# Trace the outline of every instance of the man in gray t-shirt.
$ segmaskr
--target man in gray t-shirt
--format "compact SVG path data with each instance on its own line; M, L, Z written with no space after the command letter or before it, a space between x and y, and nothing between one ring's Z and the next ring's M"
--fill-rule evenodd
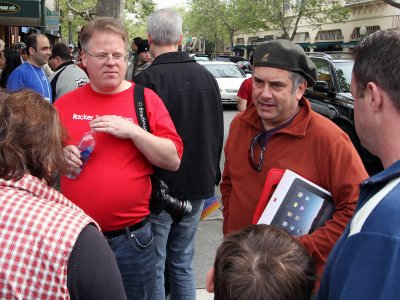
M54 72L50 75L48 79L49 79L53 94L53 102L63 95L89 82L89 78L83 70L74 64L74 62L70 60L70 54L68 49L66 45L62 43L55 43L52 48L52 54L49 59L48 63L50 67Z

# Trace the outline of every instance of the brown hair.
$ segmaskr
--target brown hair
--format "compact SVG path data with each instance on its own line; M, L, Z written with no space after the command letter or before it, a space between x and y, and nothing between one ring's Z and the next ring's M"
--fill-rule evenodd
M27 55L30 56L29 49L30 48L32 47L33 48L37 51L37 45L38 39L39 37L43 37L47 39L48 38L44 35L39 33L34 33L32 34L31 34L27 37L26 42Z
M299 241L283 230L271 226L263 225L252 225L227 236L217 251L214 267L214 291L216 300L250 299L255 300L271 299L278 300L303 300L310 299L316 277L315 268L311 259Z
M70 53L67 46L63 43L55 43L52 47L52 53L50 57L50 58L57 57L57 56L63 61L69 61L70 59Z
M363 97L368 82L373 82L386 92L399 113L400 111L400 83L399 79L400 57L399 53L400 45L400 28L392 28L390 29L378 31L367 37L352 50L352 54L354 58L353 72L356 83L358 97Z
M0 101L0 177L7 180L11 179L20 180L26 172L40 179L44 179L49 185L53 184L57 173L63 173L67 170L63 154L63 146L62 141L66 139L65 131L60 122L56 109L39 94L31 90L23 90L21 91L12 93Z
M87 51L88 44L90 40L96 32L111 32L115 34L120 35L125 45L126 50L128 46L128 35L127 31L123 25L118 21L110 17L99 17L94 20L86 24L82 29L80 37L80 43L83 51Z

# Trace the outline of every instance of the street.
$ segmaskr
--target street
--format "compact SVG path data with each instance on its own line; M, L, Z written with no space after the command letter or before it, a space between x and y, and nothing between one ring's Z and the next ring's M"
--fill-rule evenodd
M222 223L223 219L221 210L217 210L205 219L199 223L197 231L195 251L195 262L196 284L196 289L205 289L206 275L209 268L213 265L216 252L216 250L222 241ZM224 107L224 145L228 134L230 124L234 116L238 113L235 107ZM221 172L223 171L224 161L223 152L220 163ZM221 194L218 186L216 189L216 195L219 200L221 199Z

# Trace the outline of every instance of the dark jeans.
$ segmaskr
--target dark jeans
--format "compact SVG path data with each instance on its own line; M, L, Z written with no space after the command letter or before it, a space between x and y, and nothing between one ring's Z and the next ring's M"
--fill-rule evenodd
M204 199L201 200L191 201L193 209L191 213L185 216L178 222L174 221L169 214L163 211L158 215L151 214L150 219L151 219L152 229L156 245L157 261L157 280L155 290L153 296L153 300L165 300L164 275L165 264L166 258L168 262L170 285L170 299L179 300L194 300L196 296L195 277L194 278L193 262L196 230L204 204Z
M154 291L156 278L156 260L155 245L151 231L151 226L149 221L146 225L139 229L128 234L123 234L119 236L107 239L108 242L115 255L122 278L124 286L128 299L134 300L141 299L151 299Z

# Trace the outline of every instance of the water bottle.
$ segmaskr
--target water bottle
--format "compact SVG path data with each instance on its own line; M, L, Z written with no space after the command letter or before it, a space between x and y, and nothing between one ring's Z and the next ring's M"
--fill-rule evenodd
M91 131L86 131L88 132L85 132L82 138L77 147L80 152L80 158L82 162L82 165L69 173L66 176L71 179L76 179L79 175L86 164L90 156L94 149L95 145L95 132Z

